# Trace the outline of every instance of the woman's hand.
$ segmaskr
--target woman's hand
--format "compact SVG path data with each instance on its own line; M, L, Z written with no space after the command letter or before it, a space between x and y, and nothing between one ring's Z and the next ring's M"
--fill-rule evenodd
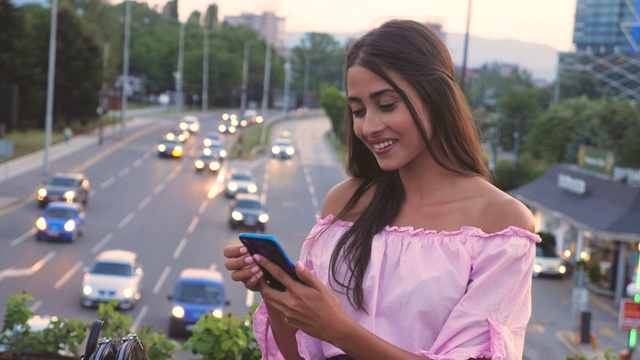
M225 263L225 268L231 272L231 277L234 281L243 282L246 288L252 291L260 291L263 283L258 281L262 276L262 272L248 252L247 248L243 245L230 245L224 248L223 253L227 259Z
M337 297L308 270L300 262L296 263L296 274L305 283L303 284L294 279L278 266L263 256L253 255L255 261L285 286L286 290L283 292L268 286L265 279L259 280L262 285L260 292L267 306L276 310L283 316L285 323L294 328L300 329L309 335L330 343L342 336L341 331L346 328L345 324L354 320L347 315Z

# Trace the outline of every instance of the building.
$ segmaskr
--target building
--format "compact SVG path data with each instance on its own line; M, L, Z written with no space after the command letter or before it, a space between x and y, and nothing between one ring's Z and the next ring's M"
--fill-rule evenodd
M238 26L244 26L252 28L255 31L263 38L280 54L284 56L286 53L286 48L285 41L286 37L285 28L285 18L279 17L272 12L265 12L261 15L259 15L248 13L243 13L238 16L225 16L224 21L231 25Z
M576 48L574 52L559 53L558 77L573 73L584 73L592 75L600 81L602 96L636 100L640 100L640 55L638 51L640 35L640 0L577 0L574 25L573 42Z
M510 191L512 195L527 205L535 215L536 230L554 234L556 239L556 252L572 263L581 259L598 266L604 280L601 285L612 294L618 303L626 295L625 290L633 275L633 270L637 264L640 244L640 175L637 171L616 171L614 160L611 153L583 147L580 151L578 164L558 164L553 166L539 179Z

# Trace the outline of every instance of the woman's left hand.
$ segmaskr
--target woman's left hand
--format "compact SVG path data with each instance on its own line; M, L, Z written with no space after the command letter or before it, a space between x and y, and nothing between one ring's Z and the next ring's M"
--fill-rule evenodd
M263 284L260 291L263 299L267 305L274 308L283 314L286 323L292 327L297 328L314 337L330 343L339 336L339 331L345 329L347 322L354 321L346 313L337 297L306 268L300 262L296 263L296 274L305 283L303 284L294 279L278 266L263 256L253 255L255 261L264 268L285 286L286 291L280 291ZM266 281L263 276L260 281Z

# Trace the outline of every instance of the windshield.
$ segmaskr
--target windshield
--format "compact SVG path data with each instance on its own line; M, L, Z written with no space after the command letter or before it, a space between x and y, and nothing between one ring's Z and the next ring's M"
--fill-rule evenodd
M55 218L72 219L74 216L74 211L69 209L55 208L50 208L45 210L45 216Z
M91 273L94 274L112 275L119 276L124 276L131 277L133 273L133 269L130 265L123 263L100 262L96 262Z
M250 209L261 209L262 207L261 203L257 201L252 200L238 199L236 202L236 207Z
M176 291L176 299L177 301L201 304L207 304L222 303L222 298L221 289L216 286L204 284L200 284L182 283L177 286Z
M539 257L557 257L553 250L545 247L539 246L537 246L536 249L536 256Z
M249 175L242 173L235 173L232 175L232 179L234 180L245 181L252 181L251 175L250 177Z
M70 178L53 177L49 182L49 185L58 186L68 187L72 187L76 186L77 182L77 180Z

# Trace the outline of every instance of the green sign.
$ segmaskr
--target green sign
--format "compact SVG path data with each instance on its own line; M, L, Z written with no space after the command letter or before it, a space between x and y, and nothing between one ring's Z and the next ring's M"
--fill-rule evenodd
M578 155L578 165L582 168L592 171L611 176L615 165L615 160L613 152L585 146L581 146Z

